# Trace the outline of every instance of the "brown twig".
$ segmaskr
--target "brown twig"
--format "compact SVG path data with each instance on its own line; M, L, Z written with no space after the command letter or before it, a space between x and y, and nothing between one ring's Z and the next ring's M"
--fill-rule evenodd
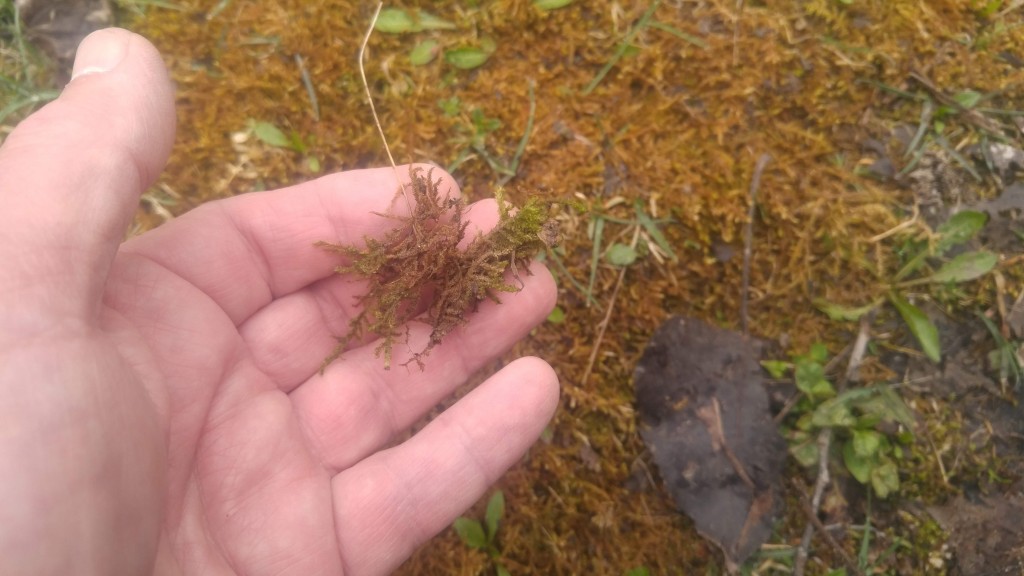
M737 474L744 483L752 492L756 493L756 487L746 470L743 464L731 449L726 439L722 421L720 404L717 398L712 396L710 410L703 408L697 409L697 416L704 424L712 440L713 447L722 450L732 465Z
M832 428L825 428L819 433L817 441L818 449L818 472L811 501L809 515L816 516L825 489L830 481L830 475L828 465L828 454L830 450L832 435ZM811 523L806 526L799 545L794 563L793 576L803 576L808 556L809 547L816 527Z
M830 482L829 461L828 455L830 450L832 438L832 428L825 428L818 434L818 472L810 505L808 516L817 519L817 515L825 489ZM861 317L859 331L850 355L850 360L843 378L837 386L837 391L841 393L848 382L857 382L859 378L859 369L867 349L867 345L870 338L871 314ZM813 520L806 527L796 554L793 576L803 576L810 545L816 526Z
M937 100L942 104L953 108L965 118L968 122L981 129L993 135L1002 135L1003 128L990 120L976 110L970 109L965 107L954 98L948 95L933 82L922 73L913 70L909 75L920 84Z
M610 299L607 309L603 318L599 325L598 335L592 348L586 368L580 381L580 386L585 385L589 378L596 360L597 355L614 308L616 300L622 285L627 269L624 265L621 269ZM631 244L631 247L635 248L639 238L640 227L638 226L635 231Z
M734 26L732 42L733 43L732 50L732 65L735 66L738 64L738 43L740 28L740 22L743 10L744 0L737 0L736 8L737 12Z
M829 532L819 518L814 509L803 494L806 489L805 485L796 479L792 479L792 484L797 490L799 494L798 498L805 515L813 527L822 535L826 542L835 553L839 555L846 567L848 572L854 575L860 576L864 575L854 560L849 554L835 539Z
M924 429L925 433L925 437L932 451L936 461L938 469L940 473L942 481L945 486L949 487L950 483L948 477L942 458L933 441L929 430L925 427Z
M741 327L744 335L749 335L748 303L749 297L750 268L752 255L753 223L756 210L756 200L763 171L768 163L772 158L769 154L765 153L758 158L754 170L750 187L749 198L748 218L744 231L744 245L741 290Z
M302 82L306 90L310 103L315 122L319 122L321 118L319 104L315 89L312 83L309 72L304 60L300 54L296 53L294 56L295 63L299 69Z
M588 380L596 361L596 357L612 314L617 296L621 288L627 268L623 267L620 271L617 281L614 288L604 317L599 325L599 332L591 351L586 368L580 382L581 386L585 385Z
M865 356L870 338L870 325L873 320L874 314L870 313L861 317L859 327L858 335L855 341L850 355L850 359L845 374L845 381L840 383L839 390L841 393L849 382L860 382L859 369Z

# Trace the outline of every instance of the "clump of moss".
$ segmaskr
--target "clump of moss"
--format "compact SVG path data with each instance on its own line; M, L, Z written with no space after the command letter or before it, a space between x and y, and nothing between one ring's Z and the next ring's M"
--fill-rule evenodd
M520 268L529 273L528 262L543 248L556 242L558 234L557 223L551 216L550 205L537 198L530 198L522 208L513 213L499 189L496 193L499 209L499 222L489 233L477 235L464 251L459 245L466 235L468 225L465 201L440 192L440 180L432 179L432 170L424 174L422 168L411 168L408 190L412 213L405 217L394 217L402 223L380 239L364 237L364 248L318 241L317 246L345 255L351 261L335 268L335 273L366 278L370 287L360 298L361 312L350 321L348 330L321 365L321 371L341 355L350 343L374 334L382 340L375 350L377 357L383 356L385 370L390 368L394 343L405 334L407 339L409 321L421 320L433 327L428 343L403 365L415 362L423 370L423 358L453 330L467 321L467 315L476 310L480 301L487 299L500 303L497 293L521 290ZM505 273L509 268L518 285L506 281ZM419 309L426 299L426 312Z

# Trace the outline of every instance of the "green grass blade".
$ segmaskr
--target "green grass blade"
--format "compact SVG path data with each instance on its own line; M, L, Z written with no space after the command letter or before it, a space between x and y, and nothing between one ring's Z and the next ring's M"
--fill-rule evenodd
M0 110L0 124L2 124L9 116L22 109L51 101L55 99L59 96L59 92L54 90L47 90L38 92L24 98L20 98L10 103Z
M664 31L677 37L683 40L691 43L703 49L707 50L710 46L698 37L688 34L670 25L657 21L652 21L648 24L649 27Z
M587 95L591 93L609 72L625 54L631 45L632 41L636 36L648 23L656 10L660 4L660 0L655 0L626 35L620 43L618 49L587 86L582 90L582 95Z
M604 223L604 219L599 215L595 215L594 230L592 241L592 252L590 264L590 274L588 284L586 290L586 296L588 300L592 299L593 289L595 283L598 264L600 257Z
M505 513L505 499L502 491L498 490L492 495L487 504L485 515L486 535L489 542L493 542L496 536L499 526L499 524Z
M634 206L637 220L655 242L670 258L674 262L678 262L678 257L671 247L667 239L652 218L645 212L641 201L637 200Z
M515 176L518 171L522 156L531 136L535 120L536 100L534 90L535 86L535 82L531 79L528 84L528 90L529 106L527 120L523 135L518 145L509 168L510 168L511 174L504 176L498 183L499 186L504 185Z

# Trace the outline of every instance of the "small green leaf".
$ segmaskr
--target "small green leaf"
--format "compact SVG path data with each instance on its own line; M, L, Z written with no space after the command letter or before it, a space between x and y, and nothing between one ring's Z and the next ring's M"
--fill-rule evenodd
M556 324L560 324L564 323L565 319L565 313L563 309L557 306L548 314L547 321Z
M606 259L613 265L623 267L628 266L636 261L638 255L635 249L627 245L619 243L616 243L611 246L606 254Z
M982 94L976 91L970 90L966 90L953 96L953 99L961 106L966 109L970 109L975 107L979 103L982 98Z
M490 56L490 53L480 48L472 47L461 47L445 51L445 60L454 67L461 69L471 69L476 68L484 64Z
M478 40L478 45L480 49L489 54L494 53L497 49L497 43L493 38L489 37L483 37Z
M908 302L903 296L893 292L890 296L890 300L896 308L912 333L918 341L927 357L936 363L941 362L941 350L937 328L922 311Z
M534 0L533 2L534 6L543 11L548 11L566 7L570 5L575 0Z
M796 423L795 422L795 427L797 430L806 432L812 430L814 427L814 413L808 412L799 417Z
M940 237L936 247L936 255L944 253L948 248L965 243L972 238L984 227L988 220L988 216L985 212L971 211L962 211L953 215L944 223L938 227L937 232Z
M424 31L429 30L449 30L457 28L454 24L422 10L417 10L412 13L402 9L394 8L387 8L380 11L375 27L377 31L384 33L398 34Z
M471 113L471 118L477 134L487 134L496 130L501 127L501 121L495 118L489 118L481 108L474 108Z
M873 468L870 475L871 485L877 495L882 498L886 498L890 494L898 491L900 485L898 470L894 462L890 458L885 458L880 465Z
M290 144L289 148L293 150L303 154L307 151L308 147L305 142L298 133L293 131L290 138Z
M495 566L496 572L496 576L511 576L510 572L504 565L499 562L497 562Z
M894 280L900 281L921 267L927 258L940 256L953 247L966 243L978 233L987 223L988 217L986 213L975 211L963 211L955 214L937 228L938 239L933 247L922 250L916 255L895 275Z
M960 254L945 264L933 275L913 281L915 284L922 283L959 283L979 278L992 270L998 262L998 256L994 253L984 250Z
M626 574L626 576L650 576L650 572L648 568L644 566L639 566L641 567L636 567L629 570Z
M811 347L808 355L811 360L818 363L824 363L828 357L828 349L822 342L814 342Z
M480 549L486 548L488 542L483 529L479 522L473 519L464 517L460 517L455 520L453 526L463 543L471 548Z
M305 159L307 168L311 173L316 174L320 173L322 169L321 163L317 157L313 156L309 156Z
M877 427L877 426L883 419L879 416L875 414L861 414L857 419L857 421L853 427L857 430L871 430Z
M976 13L980 16L984 18L990 17L1000 9L1003 5L1003 0L990 0L986 3L983 3L979 8L975 8Z
M760 362L762 366L769 374L774 379L780 379L784 377L786 372L793 365L790 363L785 361L773 360L765 360Z
M286 134L273 124L265 121L251 121L251 128L256 137L263 142L271 146L291 149L293 145L292 140Z
M951 248L965 243L972 239L984 228L988 218L987 213L971 210L954 213L946 221L941 223L936 231L939 237L934 246L922 250L911 258L895 276L894 280L899 282L920 268L926 259L944 254Z
M433 39L429 39L417 44L410 52L409 57L410 63L414 66L422 66L427 64L434 60L440 52L439 42Z
M461 110L461 101L456 95L446 99L438 99L438 107L441 109L445 116L452 117L457 116Z
M807 394L815 383L825 378L823 366L816 362L810 362L804 361L797 364L794 371L794 376L796 387Z
M500 520L503 518L505 510L505 499L502 491L498 489L490 498L488 502L485 514L485 519L487 530L487 538L488 542L492 542L497 534Z
M870 480L873 466L873 462L871 459L862 457L857 454L851 442L845 442L842 450L844 462L847 468L858 481L863 484L867 484Z
M831 303L822 299L816 299L813 303L819 310L827 315L831 320L838 321L856 321L876 307L878 303L873 303L860 307L850 307L837 304Z
M873 430L853 430L852 446L857 455L866 458L873 457L878 451L881 444L881 434Z
M816 400L830 398L835 396L835 391L829 380L823 379L811 385L809 392L810 397Z
M790 445L789 452L800 465L809 468L814 466L818 463L819 453L817 442L812 437L799 443Z
M896 422L911 430L915 425L915 417L913 412L906 404L897 392L889 386L881 386L868 389L873 393L869 395L851 399L851 403L863 414L876 416L886 422Z
M842 397L836 397L822 403L812 414L812 421L813 425L820 428L827 427L833 427L848 428L855 424L856 420L849 407Z

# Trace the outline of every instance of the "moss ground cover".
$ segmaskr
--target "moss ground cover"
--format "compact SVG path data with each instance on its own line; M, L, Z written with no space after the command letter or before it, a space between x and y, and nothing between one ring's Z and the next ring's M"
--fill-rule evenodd
M624 574L643 567L653 574L718 574L721 557L672 508L636 430L631 373L649 335L668 314L688 314L726 327L739 327L744 226L754 214L749 303L749 330L779 346L782 359L824 342L835 355L852 341L857 325L835 321L813 305L818 300L854 307L877 300L879 283L899 272L901 245L928 240L928 228L914 217L915 194L904 178L920 155L911 146L961 150L990 138L1021 147L1020 132L1011 132L1024 105L1024 17L1018 3L953 0L805 0L656 2L486 0L474 2L396 2L388 8L406 10L368 42L367 75L383 127L397 162L427 161L452 168L468 200L493 197L496 183L505 180L508 199L520 207L530 198L576 198L585 208L557 212L563 241L545 258L559 282L559 316L536 330L510 354L536 354L553 363L563 383L562 407L541 443L499 483L508 503L500 538L502 564L512 574ZM283 185L322 173L388 163L363 96L355 55L375 5L370 2L282 0L175 0L176 11L152 6L122 23L148 37L161 49L178 87L179 136L168 169L139 212L137 232L211 199ZM978 475L1012 483L1014 467L983 443L956 451L959 476L934 463L949 446L968 442L968 422L926 394L907 398L929 431L901 462L901 488L914 505L874 502L869 555L878 573L941 573L941 539L917 506L942 502ZM931 298L950 316L993 311L1000 294L1020 294L1024 273L1013 250L1003 250L996 274ZM403 569L404 574L477 573L494 570L486 553L465 546L451 530L423 549ZM889 350L920 358L894 310L882 310L877 350L861 366L864 380L898 382L902 376L880 358ZM796 494L771 546L749 566L759 574L786 573L806 520ZM852 527L837 539L855 557L864 541L866 501L836 497L835 520ZM816 543L808 572L824 574L841 564L833 549ZM752 212L749 190L759 156L770 154ZM984 174L973 186L983 198L998 195L998 184ZM636 256L624 260L615 246L628 246ZM637 224L641 212L657 229ZM891 162L891 174L874 168Z

